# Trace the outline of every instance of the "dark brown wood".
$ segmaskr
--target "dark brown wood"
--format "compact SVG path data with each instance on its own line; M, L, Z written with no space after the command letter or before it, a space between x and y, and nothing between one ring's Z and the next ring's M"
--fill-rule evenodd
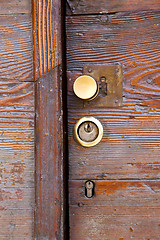
M63 153L64 149L63 144L64 139L63 130L63 119L62 96L62 39L61 35L62 21L62 10L61 1L57 0L39 1L33 0L33 22L34 66L35 80L37 80L36 85L36 141L35 139L36 149L35 155L36 159L36 182L35 187L36 193L35 198L36 202L35 217L35 237L37 240L46 239L50 240L55 239L59 240L64 239L66 233L64 233L64 216L65 208L63 171L64 165L63 160L64 156Z
M0 81L0 212L1 210L0 218L0 239L22 239L31 240L33 237L33 226L34 204L34 84L30 82L22 83L7 81Z
M63 199L62 195L63 187L63 132L62 123L63 123L61 91L60 68L56 67L37 81L36 95L36 125L37 123L36 132L36 202L35 229L36 239L63 239Z
M79 240L90 239L94 240L101 239L117 240L134 239L159 239L160 233L160 217L159 219L160 211L159 207L160 195L160 181L155 180L145 181L147 180L121 181L95 181L95 196L91 199L87 199L85 196L85 181L74 181L70 181L70 226L71 240Z
M114 1L106 0L97 1L91 0L67 0L69 8L70 8L72 14L96 14L111 13L123 11L131 11L148 10L153 9L151 10L156 10L160 8L160 0L152 0L154 1L148 0L123 0L112 0Z
M126 5L117 11L126 11L111 14L68 16L66 20L67 40L68 107L69 156L70 200L70 240L107 239L159 239L160 234L159 225L159 175L160 164L159 161L160 139L159 135L160 113L160 85L159 81L160 77L160 72L159 49L158 42L160 41L159 30L160 10L154 10L132 12L125 12L132 9L130 9L127 1L123 1ZM123 69L123 108L98 108L82 107L81 100L76 97L73 93L73 83L75 79L83 73L83 66L87 64L106 64L109 63L118 63L122 65ZM104 129L104 135L102 140L97 146L90 148L84 148L76 143L73 137L73 127L77 120L85 116L92 116L101 121ZM93 199L89 199L85 198L84 187L84 183L88 180L95 180L95 195ZM147 1L140 1L138 6L139 10ZM105 1L105 4L112 5L117 1ZM93 6L102 3L90 1ZM89 4L86 13L91 13ZM151 5L155 3L155 1L150 1ZM79 6L84 2L80 1ZM76 10L76 14L81 13ZM89 2L87 0L85 7Z
M0 55L0 79L4 79L22 81L33 81L33 62L32 29L32 20L31 15L23 14L25 15L19 14L11 14L9 15L0 15L1 28L0 29L0 50L1 48ZM1 2L0 5L1 8Z

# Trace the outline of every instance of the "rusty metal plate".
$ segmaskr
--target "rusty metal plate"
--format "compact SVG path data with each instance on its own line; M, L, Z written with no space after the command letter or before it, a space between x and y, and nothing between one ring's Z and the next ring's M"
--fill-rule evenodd
M99 92L96 98L90 101L85 101L84 103L84 107L90 106L91 107L121 107L123 102L122 94L123 88L122 82L123 82L122 66L120 64L104 65L93 65L89 64L91 65L85 65L83 68L83 73L92 77L96 80L99 86Z

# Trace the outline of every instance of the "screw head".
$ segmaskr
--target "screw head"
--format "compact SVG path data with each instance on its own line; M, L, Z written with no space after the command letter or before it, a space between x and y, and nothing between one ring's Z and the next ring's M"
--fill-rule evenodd
M88 72L91 73L92 71L91 67L90 69L89 67Z

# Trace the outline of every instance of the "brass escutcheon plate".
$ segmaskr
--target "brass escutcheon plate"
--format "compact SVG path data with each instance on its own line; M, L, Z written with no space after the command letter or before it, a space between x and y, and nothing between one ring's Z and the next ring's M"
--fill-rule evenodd
M83 69L83 73L84 75L88 75L92 77L96 80L98 84L99 92L95 99L91 101L84 101L84 107L95 107L93 108L100 107L121 107L123 103L123 87L122 83L123 81L122 66L119 64L87 64L89 65L84 65Z

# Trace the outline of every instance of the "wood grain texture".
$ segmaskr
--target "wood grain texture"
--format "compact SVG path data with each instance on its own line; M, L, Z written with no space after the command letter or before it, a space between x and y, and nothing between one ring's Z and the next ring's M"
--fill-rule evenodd
M108 16L106 15L94 15L67 17L66 21L67 35L67 71L82 71L84 63L90 64L95 63L103 64L104 63L114 63L118 62L124 65L124 75L128 70L128 78L132 79L135 74L140 75L142 79L141 81L147 78L149 77L143 74L147 73L153 75L151 70L158 69L159 65L159 31L160 11L142 11L144 12L132 13L129 12L125 13L119 13ZM148 83L144 81L144 85ZM138 78L137 81L140 81ZM146 85L145 89L147 89Z
M33 0L33 40L34 50L33 54L34 60L34 77L36 81L36 138L35 142L36 146L36 150L35 154L36 160L36 183L35 187L36 191L35 200L36 198L35 219L35 239L39 240L46 239L62 240L67 239L67 235L65 231L66 226L65 215L64 164L64 136L62 96L62 41L62 3L58 0L38 0Z
M123 11L133 11L144 10L148 10L153 9L151 10L156 10L160 8L160 0L152 0L154 1L148 0L112 0L114 1L106 0L97 1L91 0L67 0L68 5L71 11L71 14L94 14L111 13ZM69 11L66 12L69 13Z
M63 198L63 120L61 87L60 68L56 67L37 81L36 96L36 157L36 203L35 226L35 236L37 240L46 239L53 239L57 240L64 239L63 230L64 227L63 222L64 213Z
M38 0L33 0L33 34L34 56L34 64L35 80L42 76L44 74L60 64L61 64L61 40L60 42L61 34L61 2L57 0L51 0L43 1L45 0L36 1Z
M29 82L23 83L14 82L5 80L0 82L0 211L0 239L4 240L7 239L23 239L30 240L33 238L34 194L34 84Z
M10 80L25 81L33 81L33 60L32 37L32 20L31 15L24 14L24 15L18 14L20 15L14 14L16 15L0 15L0 20L1 24L0 29L0 78L6 80L6 79Z
M101 181L97 180L95 183L95 196L91 199L87 199L85 196L85 181L70 181L70 197L70 240L86 240L90 239L115 240L133 239L137 240L148 239L160 239L160 211L159 207L160 195L160 181L153 180L151 181L112 181Z
M112 240L133 239L137 240L148 239L160 240L160 220L159 216L160 178L159 172L160 168L159 156L160 146L160 81L160 66L159 29L160 11L151 11L127 12L111 14L71 16L66 18L67 40L68 108L69 169L70 205L70 240L86 240L93 239ZM73 93L73 83L76 78L82 74L83 64L95 64L118 63L122 65L123 69L123 107L119 108L95 108L83 107L83 101L79 100ZM93 116L100 120L104 129L104 135L101 142L97 146L90 148L84 148L76 143L73 137L73 127L77 120L85 116ZM89 179L95 181L95 195L91 200L85 197L85 191L84 183ZM105 1L105 3L114 4L115 1ZM102 4L98 2L89 1L95 4ZM140 1L138 7L145 1ZM90 12L90 6L85 10Z
M117 14L113 15L110 24L101 20L101 16L76 16L67 18L67 50L68 84L69 133L69 146L70 178L72 179L91 178L95 179L144 178L159 178L159 151L160 143L159 132L160 114L159 110L160 88L159 82L160 74L159 47L158 49L159 33L159 22L160 16L159 12L143 12L139 13L131 13ZM83 108L83 102L74 96L72 88L73 83L77 76L82 75L82 68L85 63L115 63L118 62L123 65L124 80L123 87L123 97L124 103L122 108L116 109L105 109ZM91 149L85 149L80 146L74 141L72 132L75 122L84 115L91 115L99 119L102 123L104 127L104 136L100 144Z
M132 107L124 107L123 110L101 110L97 109L91 110L77 110L77 112L70 112L69 125L69 151L70 179L113 179L136 178L160 178L160 165L159 161L160 141L159 130L160 118L159 116L160 112L154 109L141 106L141 103L138 104L130 101L130 102L124 102L125 105L132 104ZM93 116L100 120L104 128L104 135L102 141L96 146L91 149L85 149L77 144L73 138L73 127L77 120L84 116Z
M0 3L0 14L4 14L8 15L13 14L26 14L31 13L31 0L6 0L8 1L4 0L1 0Z

